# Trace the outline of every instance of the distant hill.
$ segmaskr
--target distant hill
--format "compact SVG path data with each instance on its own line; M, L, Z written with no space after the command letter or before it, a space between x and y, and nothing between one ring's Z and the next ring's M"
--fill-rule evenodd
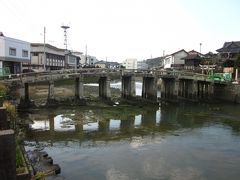
M147 64L149 68L160 67L162 66L163 61L164 57L156 57L158 58L154 58L148 59L146 60L146 64Z

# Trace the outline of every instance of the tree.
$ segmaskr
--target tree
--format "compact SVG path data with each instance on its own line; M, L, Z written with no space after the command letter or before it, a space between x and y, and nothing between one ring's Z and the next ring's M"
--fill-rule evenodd
M0 83L0 96L5 97L7 94L8 89L7 88L4 84Z

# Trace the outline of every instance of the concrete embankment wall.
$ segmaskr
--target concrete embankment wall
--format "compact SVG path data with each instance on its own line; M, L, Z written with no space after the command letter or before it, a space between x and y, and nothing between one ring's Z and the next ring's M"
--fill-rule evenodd
M216 100L232 102L236 103L240 103L240 84L231 84L227 85L221 84L215 84L214 89L214 97Z

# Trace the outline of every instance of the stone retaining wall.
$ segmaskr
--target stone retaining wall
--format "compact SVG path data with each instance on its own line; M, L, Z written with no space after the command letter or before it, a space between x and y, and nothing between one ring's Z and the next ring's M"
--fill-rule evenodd
M233 84L229 85L219 84L215 84L214 89L214 97L216 100L225 101L229 102L240 103L240 84Z
M14 131L9 129L7 130L1 130L0 133L0 179L3 180L15 180L16 178L16 161L15 138Z

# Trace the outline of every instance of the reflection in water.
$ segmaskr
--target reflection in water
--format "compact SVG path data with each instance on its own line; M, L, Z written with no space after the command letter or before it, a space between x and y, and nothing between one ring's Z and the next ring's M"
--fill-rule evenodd
M137 115L136 114L134 123L135 127L136 127L140 126L142 121L142 115Z
M120 128L121 120L117 120L111 119L110 122L110 126L109 124L110 130L119 130Z
M31 126L31 130L37 130L39 131L32 131L33 134L38 132L38 137L40 137L39 129L40 130L45 131L45 135L48 131L59 132L74 131L78 133L81 132L82 134L87 133L96 132L108 134L115 133L123 134L122 133L126 135L131 132L132 134L134 131L134 129L155 128L159 126L160 120L160 110L155 111L151 109L142 114L131 116L133 115L127 116L127 119L120 120L116 119L112 119L108 120L100 117L101 121L81 123L74 121L75 117L75 114L67 115L68 114L62 115L62 114L54 116L55 115L46 115L45 120L33 120L33 124ZM92 116L94 116L94 111L92 110L89 112L93 113ZM32 118L35 115L31 115Z
M161 116L161 110L160 109L156 111L156 123L159 124L160 124Z
M88 123L83 125L83 131L97 131L99 126L98 123L99 122L96 122L92 123Z
M32 128L27 137L28 141L32 141L36 140L41 143L46 145L45 150L62 166L62 175L71 180L80 178L85 179L185 179L238 179L240 175L238 169L240 165L240 122L239 118L240 114L240 107L228 105L197 105L183 105L178 106L176 105L170 105L159 108L152 107L128 110L130 108L122 109L85 109L77 108L73 110L69 109L56 109L54 113L47 110L42 112L40 111L30 115L33 122Z

